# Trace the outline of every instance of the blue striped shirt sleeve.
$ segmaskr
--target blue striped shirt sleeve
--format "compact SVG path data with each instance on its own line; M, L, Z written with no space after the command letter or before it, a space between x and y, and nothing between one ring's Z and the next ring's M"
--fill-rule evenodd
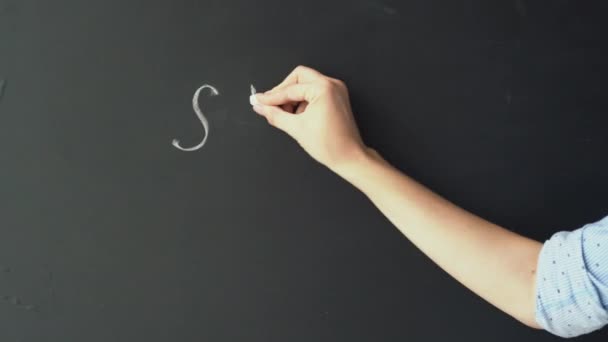
M608 323L608 216L597 222L588 224L577 230L570 232L560 232L553 235L543 246L539 256L536 280L536 321L544 329L558 336L565 337L574 337L600 329Z

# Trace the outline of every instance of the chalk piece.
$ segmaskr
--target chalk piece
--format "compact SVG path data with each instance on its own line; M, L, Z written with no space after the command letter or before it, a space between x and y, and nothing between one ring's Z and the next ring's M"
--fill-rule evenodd
M256 92L256 88L252 85L250 85L251 94L249 98L249 101L252 106L260 104L256 97L255 95L257 91Z

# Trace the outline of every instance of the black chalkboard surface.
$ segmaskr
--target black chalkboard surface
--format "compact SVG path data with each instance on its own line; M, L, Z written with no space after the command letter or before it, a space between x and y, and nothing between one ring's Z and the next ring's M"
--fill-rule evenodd
M348 83L354 110L366 142L405 172L461 206L520 233L542 240L556 231L573 229L608 214L607 106L605 81L608 69L606 1L386 1L106 0L0 0L0 135L0 341L250 341L552 341L556 337L524 327L459 285L411 245L360 193L306 155L289 137L274 129L252 111L248 101L250 83L262 91L275 85L295 66L303 63ZM191 109L191 94L204 83L217 87L220 96L200 98L212 128L206 146L195 152L180 152L170 144L174 137L191 146L202 139L203 129ZM606 341L606 331L579 338L583 341Z

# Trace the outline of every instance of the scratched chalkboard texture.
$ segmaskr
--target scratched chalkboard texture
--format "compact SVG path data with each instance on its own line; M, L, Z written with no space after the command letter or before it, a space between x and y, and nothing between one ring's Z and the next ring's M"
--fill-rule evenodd
M298 64L309 65L347 82L364 139L398 167L461 206L520 233L544 240L556 231L573 229L608 214L607 101L608 46L606 42L608 2L600 1L306 0L89 0L0 0L0 304L0 342L203 341L215 342L332 341L556 341L556 337L520 325L452 280L398 233L361 194L303 153L295 143L252 112L248 100L250 83L263 90L273 86ZM193 92L204 83L218 88L220 96L202 95L201 104L212 128L205 148L191 153L176 150L170 143L176 137L189 147L202 139L203 130L190 105ZM605 331L578 339L586 342L607 340Z

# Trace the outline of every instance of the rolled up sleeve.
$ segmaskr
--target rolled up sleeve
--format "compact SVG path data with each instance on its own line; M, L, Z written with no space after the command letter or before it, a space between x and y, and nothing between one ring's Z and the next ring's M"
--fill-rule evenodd
M558 336L565 337L574 337L600 329L608 323L608 216L600 221L590 224L571 232L560 232L555 234L548 240L544 244L539 257L536 284L536 321L544 329Z

